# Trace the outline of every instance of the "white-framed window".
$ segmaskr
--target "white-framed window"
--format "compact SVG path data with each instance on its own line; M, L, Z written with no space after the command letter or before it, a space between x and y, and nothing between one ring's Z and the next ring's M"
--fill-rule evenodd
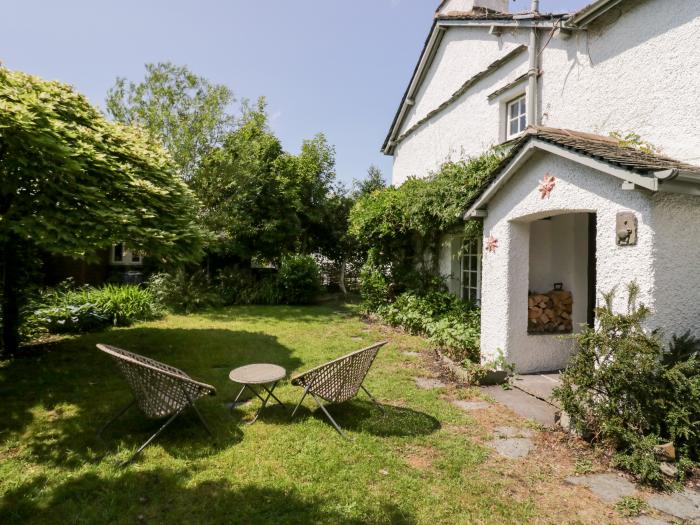
M122 243L112 245L110 261L112 265L142 265L142 255L138 252L128 248Z
M516 99L506 104L506 139L509 140L521 134L527 128L526 103L526 96L522 95Z
M461 254L461 269L460 273L461 279L461 294L462 300L476 305L480 305L481 293L481 244L480 239L464 241Z

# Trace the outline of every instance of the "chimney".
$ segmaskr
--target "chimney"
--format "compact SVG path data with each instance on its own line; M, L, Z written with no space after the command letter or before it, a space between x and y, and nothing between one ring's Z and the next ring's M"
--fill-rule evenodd
M508 13L508 0L444 0L438 8L438 14L446 14L452 12L468 12L482 10L486 9L503 13Z

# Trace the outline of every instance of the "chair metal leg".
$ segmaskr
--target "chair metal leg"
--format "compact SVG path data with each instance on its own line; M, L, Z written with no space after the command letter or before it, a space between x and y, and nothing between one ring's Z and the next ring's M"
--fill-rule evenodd
M191 406L199 418L204 427L208 433L212 438L216 438L215 437L212 431L204 418L199 410L193 402Z
M291 414L290 419L293 418L298 409L301 405L309 391L309 387L305 388L304 392L301 398L295 407Z
M311 394L313 398L337 431L344 439L349 439L347 435L343 431L332 417L323 404L312 392Z
M186 408L187 407L183 407L172 415L151 437L143 443L139 449L127 460L121 463L120 466L125 466L133 461L143 450L147 446Z
M103 432L114 422L136 403L136 401L134 398L129 404L124 407L114 416L101 427L97 433L97 437L101 437Z
M365 385L361 385L360 389L361 388L374 403L382 412L385 416L386 415L386 411L383 406L379 403L377 401L371 394L364 386Z

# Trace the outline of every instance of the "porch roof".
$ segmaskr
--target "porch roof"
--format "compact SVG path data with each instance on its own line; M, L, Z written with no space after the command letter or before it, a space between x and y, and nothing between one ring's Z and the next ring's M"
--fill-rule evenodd
M616 177L624 181L628 190L637 186L653 191L667 191L700 195L700 166L689 164L664 156L647 152L625 145L619 139L565 129L541 127L529 127L523 136L512 143L509 152L497 168L493 171L468 203L464 218L483 217L485 212L483 208L491 198L535 151L539 150L558 155Z

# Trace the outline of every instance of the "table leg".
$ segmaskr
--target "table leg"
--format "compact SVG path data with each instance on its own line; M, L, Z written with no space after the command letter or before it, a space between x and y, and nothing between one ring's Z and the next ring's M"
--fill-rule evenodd
M245 389L247 385L243 385L241 389L236 397L230 407L230 413L232 413L240 397Z
M278 382L275 382L269 390L266 385L262 385L262 386L268 393L268 395L272 397L279 404L284 407L284 404L274 395L273 391L275 388Z

